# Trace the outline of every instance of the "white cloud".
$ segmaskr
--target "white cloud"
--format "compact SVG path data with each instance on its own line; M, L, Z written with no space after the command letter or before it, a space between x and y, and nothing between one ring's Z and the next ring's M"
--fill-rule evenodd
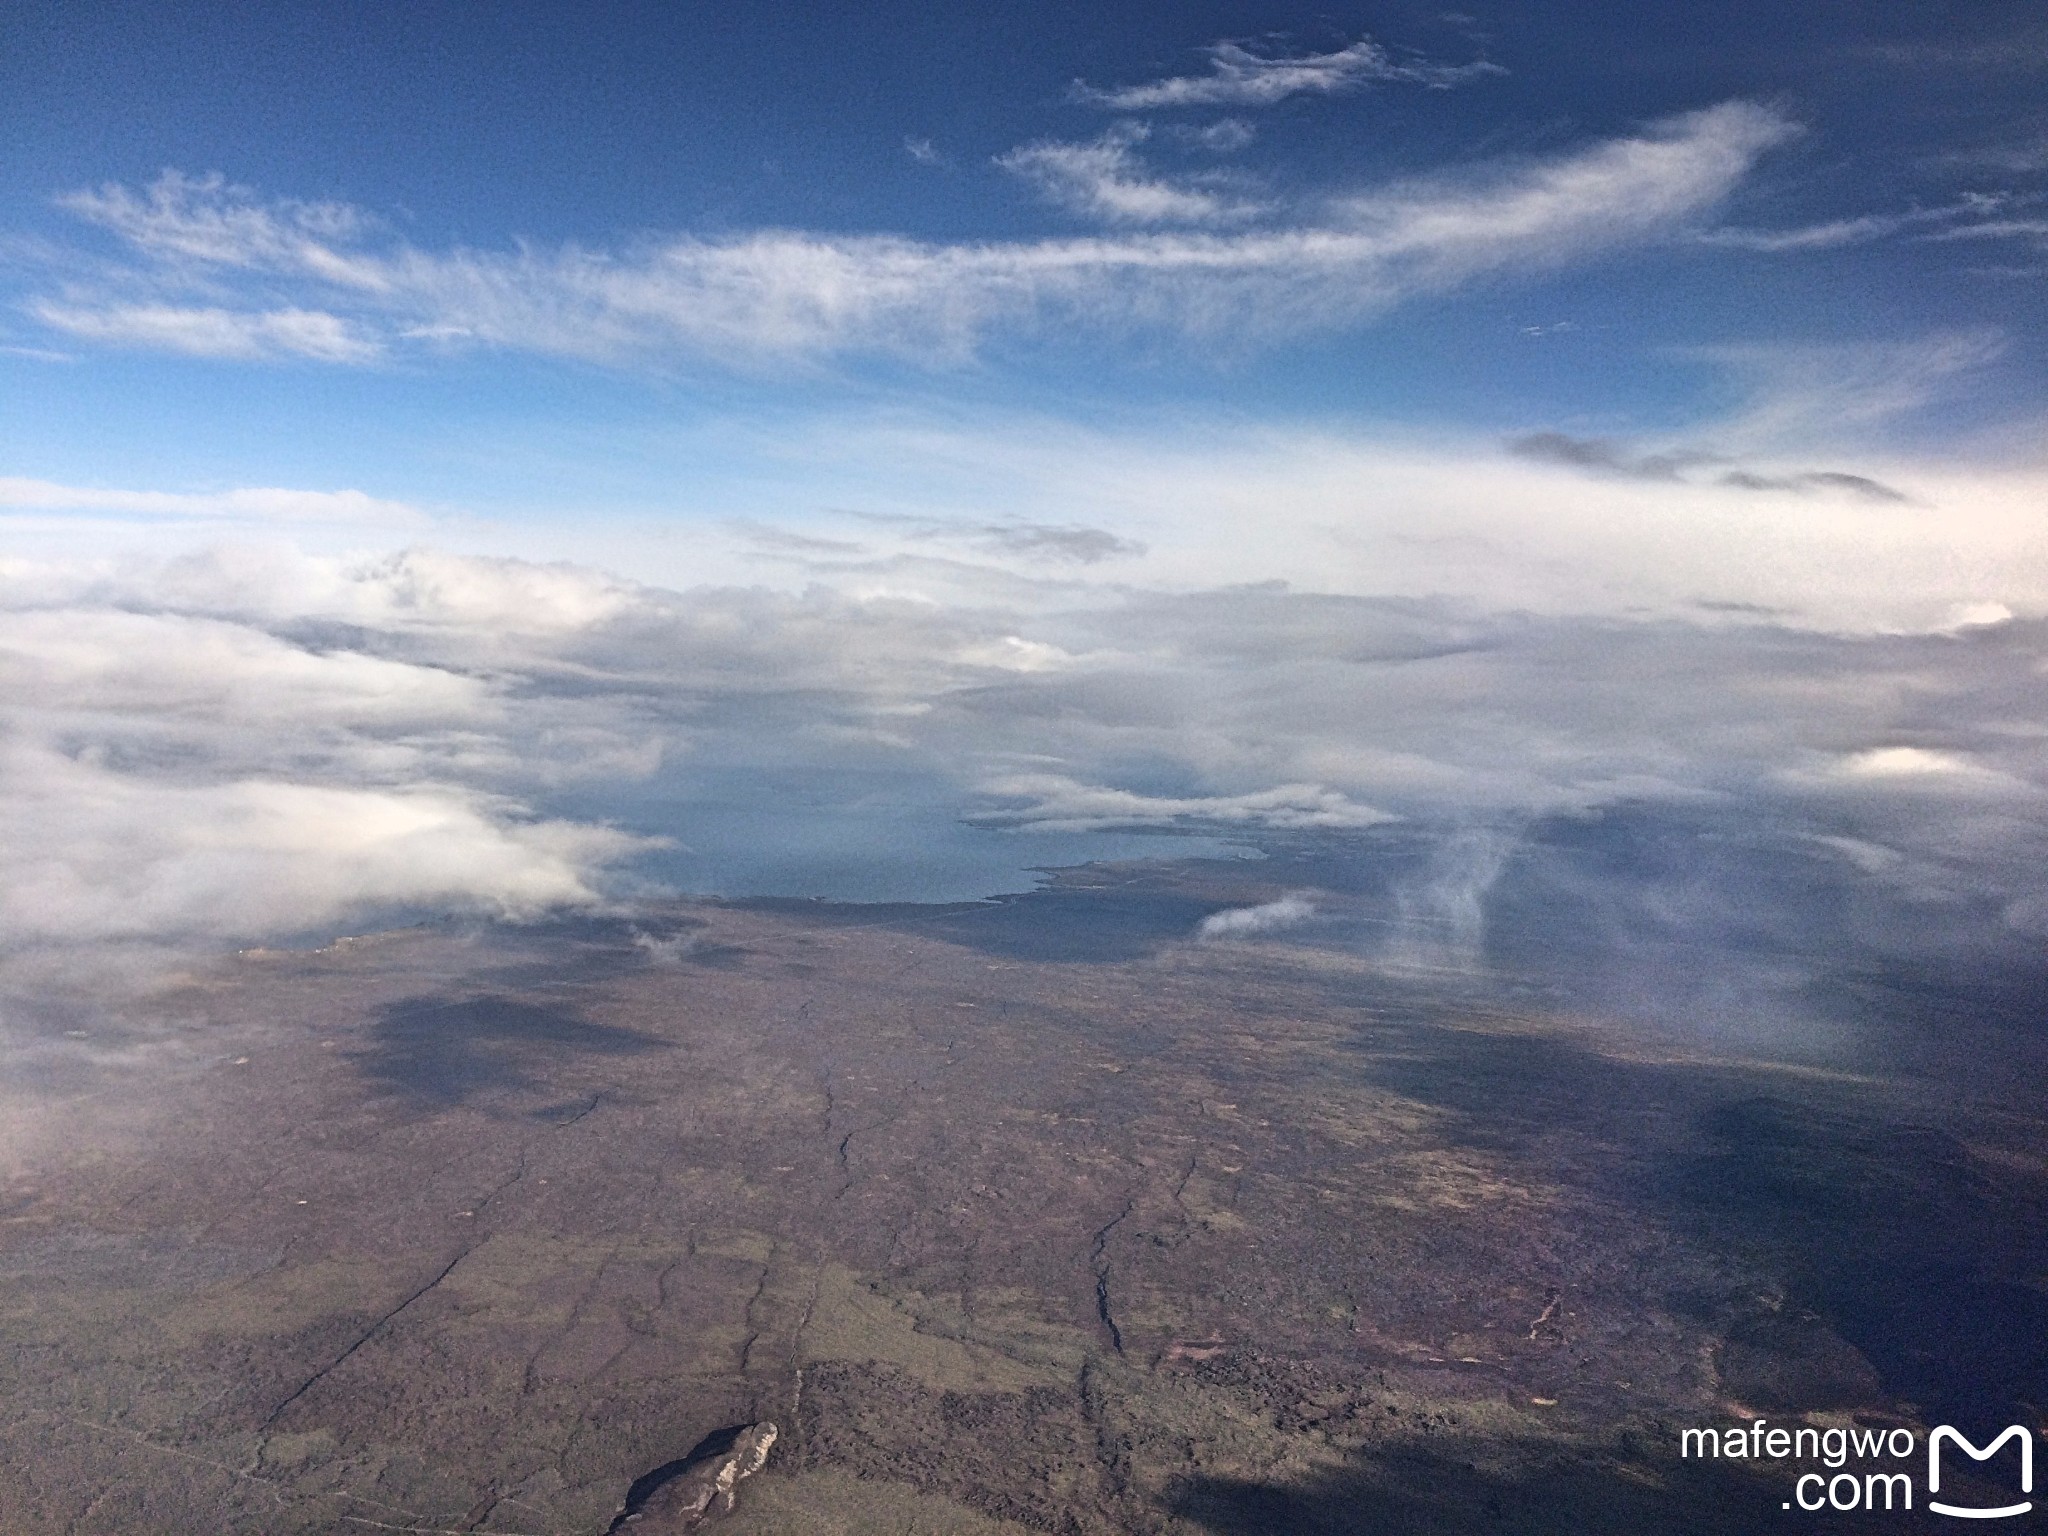
M1120 582L1185 591L1245 582L1282 581L1304 592L1423 599L1453 593L1480 610L1695 620L1706 614L1766 611L1780 625L1851 633L1947 631L1964 611L2048 613L2048 540L2037 513L2048 484L2039 468L1918 461L1880 444L1825 445L1824 472L1896 491L1891 497L1831 483L1807 493L1768 494L1720 485L1711 473L1663 478L1601 474L1521 458L1490 442L1278 428L1251 430L1208 420L1150 432L1110 432L1022 419L954 429L862 416L815 428L808 441L780 432L776 449L824 465L839 488L873 486L907 517L930 508L934 525L962 505L1020 524L1081 523L1135 546L1108 568ZM863 551L796 567L828 580L844 562L913 558L923 547L915 537L885 538L889 525L812 522L807 532L859 536ZM1796 420L1775 376L1757 380L1762 396L1699 434L1731 441L1764 419L1782 441ZM994 578L897 565L889 580L935 601L965 600L960 585ZM1816 462L1804 447L1742 461L1750 472L1804 485ZM1001 600L1019 605L1066 599L1060 585L1047 596L1005 590ZM1832 434L1839 422L1816 408L1800 431ZM1845 366L1831 381L1816 358L1816 383L1844 384L1864 369ZM1836 395L1839 416L1878 408ZM1870 368L1870 386L1892 392L1891 372ZM983 566L998 562L1002 549L977 546Z
M2000 625L2012 621L2015 616L2011 608L2003 603L1994 601L1957 604L1951 611L1942 629L1952 633L1980 627Z
M1841 771L1853 777L1878 778L1961 775L1971 772L1970 764L1955 754L1912 747L1889 747L1872 749L1849 757L1841 765Z
M1728 226L1703 231L1696 237L1705 244L1769 253L1827 249L1875 241L1907 230L1932 225L1943 226L1928 237L1940 239L1971 237L2000 222L1985 217L2005 204L2006 198L1973 194L1952 204L1890 213L1854 216L1783 229L1759 229Z
M1009 672L1045 672L1073 665L1077 658L1057 646L1012 635L1007 635L992 643L982 642L963 648L958 654L958 659L970 665L988 667Z
M100 568L9 572L0 590L0 953L67 952L105 942L149 947L294 934L406 908L477 910L515 918L598 900L600 871L650 842L604 826L534 815L526 802L536 789L582 772L631 777L659 759L634 747L647 728L606 708L595 718L572 699L525 703L514 718L497 666L527 638L600 622L601 602L564 600L560 572L420 556L347 569L303 558L297 583L239 591L231 566L204 580L177 564L121 579ZM290 627L349 615L358 647L319 646L266 627L252 609ZM408 634L445 637L434 658L400 656ZM527 598L525 626L499 627L515 591ZM445 643L451 620L474 632L472 643ZM207 611L209 596L243 612Z
M1197 928L1198 936L1203 939L1221 939L1253 936L1299 926L1313 918L1317 910L1313 902L1302 896L1291 894L1270 902L1248 907L1226 909L1206 917Z
M1156 232L1107 237L946 244L892 237L762 231L725 240L677 238L623 250L429 251L384 239L369 219L321 206L261 203L215 180L166 177L141 196L112 188L74 198L72 207L121 236L140 260L116 292L96 299L79 284L29 305L48 325L82 337L225 357L301 356L356 364L405 347L492 346L621 363L695 354L740 364L869 349L941 363L966 357L989 330L1057 325L1104 333L1138 327L1249 343L1275 335L1354 324L1406 299L1496 272L1512 273L1583 259L1653 238L1715 206L1792 126L1766 107L1736 101L1653 125L1639 134L1458 181L1408 183L1330 205L1328 219L1240 233ZM191 306L176 299L198 272L213 289L247 283L252 307ZM1136 188L1102 195L1163 214L1174 202ZM281 282L304 290L290 308L254 307ZM136 286L161 288L162 297L138 305Z
M424 514L404 503L372 497L358 490L316 491L274 487L238 488L220 492L184 493L70 486L48 481L0 476L0 509L88 512L156 518L305 522L376 525L416 524L425 521Z
M1911 214L1868 215L1832 220L1810 225L1783 229L1718 228L1701 232L1697 238L1705 244L1769 253L1833 248L1880 239L1920 221Z
M1210 71L1207 75L1172 77L1140 85L1100 89L1076 81L1075 99L1122 112L1205 106L1268 106L1297 94L1335 94L1372 82L1405 81L1441 88L1489 74L1506 73L1499 66L1483 62L1455 66L1397 62L1371 39L1364 39L1330 53L1298 55L1260 54L1236 42L1223 41L1209 47Z
M238 311L214 307L190 307L165 304L92 303L39 301L29 311L47 326L83 339L121 346L174 352L197 357L248 361L295 357L333 364L365 364L376 360L384 349L379 342L359 335L347 320L328 312L295 307L265 311Z
M1444 278L1492 266L1496 252L1512 247L1521 262L1561 259L1598 232L1615 243L1663 229L1721 200L1760 154L1795 131L1785 118L1748 103L1731 103L1674 119L1639 137L1617 140L1584 152L1515 169L1468 186L1429 181L1352 198L1338 205L1338 214L1349 226L1375 238L1383 261L1417 260Z
M1115 224L1221 224L1257 217L1266 206L1233 198L1211 189L1167 180L1152 173L1131 150L1148 135L1142 124L1123 124L1086 143L1043 141L1022 147L998 158L997 164L1036 185L1049 200L1078 213Z
M59 197L59 205L155 255L203 264L299 272L350 286L378 289L387 279L378 263L346 254L346 246L371 231L374 221L350 205L282 199L261 202L249 188L229 184L218 172L198 177L167 169L142 194L116 183Z
M360 568L349 583L357 612L374 622L501 636L556 636L584 631L642 609L649 602L645 591L622 579L575 566L456 556L431 549L414 549Z
M1905 859L1897 850L1854 838L1820 834L1810 836L1810 841L1830 848L1839 853L1866 874L1881 874L1897 869Z
M1005 804L979 813L977 819L985 824L1041 831L1071 831L1147 827L1237 827L1279 829L1359 829L1395 819L1388 814L1322 785L1293 783L1237 794L1163 796L1083 783L1058 774L1022 774L994 777L981 786L983 794Z
M76 361L74 355L49 348L27 347L12 345L0 345L0 354L25 358L34 361L63 364Z
M317 929L369 911L409 906L478 908L509 917L530 917L551 907L594 903L588 871L631 850L636 840L603 828L518 820L480 796L437 787L378 789L245 779L197 783L120 771L54 751L11 744L0 752L5 880L0 882L0 942L70 946L113 940L229 939Z
M2021 175L2048 170L2048 133L2030 138L1943 153L1930 157L1927 163L1942 169L1961 168L1972 170L1988 170Z
M1939 728L1926 735L1941 744L1930 746L1889 745L1873 747L1787 768L1782 776L1786 785L1810 791L1817 787L1843 795L1870 794L1901 806L1917 802L1949 805L1965 815L1996 806L2002 816L2024 824L2040 816L2035 807L2048 787L2040 775L2040 752L1984 739L1996 732L1961 733ZM2024 846L2029 834L2014 832ZM1964 852L1960 847L1948 850L1951 856ZM1896 843L1896 835L1877 839Z
M487 685L476 677L342 650L313 652L245 624L189 615L69 607L57 610L0 611L0 691L18 709L46 700L67 712L158 715L184 725L198 719L274 734L294 721L348 727L374 725L446 728L483 722L496 712Z
M1247 147L1256 138L1256 131L1252 124L1240 118L1226 117L1199 128L1178 127L1178 135L1214 153L1229 154Z
M1841 440L1893 421L1954 389L1958 380L1994 361L2005 348L2003 336L1988 330L1938 332L1906 342L1862 343L1744 343L1695 348L1690 355L1730 371L1751 398L1742 411L1714 426L1718 440L1751 451L1829 436Z
M1972 239L2027 239L2039 242L2048 242L2048 219L2036 218L1988 219L1980 223L1956 226L1930 235L1929 239L1949 241Z

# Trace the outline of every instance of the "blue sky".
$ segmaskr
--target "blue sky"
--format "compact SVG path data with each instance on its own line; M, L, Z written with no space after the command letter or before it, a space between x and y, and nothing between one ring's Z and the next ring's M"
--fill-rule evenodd
M1668 432L1713 414L1741 384L1696 354L1726 343L1912 343L1941 332L1995 333L2001 350L1893 430L1935 443L2039 411L2048 119L2039 108L2044 33L2021 6L1796 6L1696 15L1577 3L1450 14L1419 6L1313 10L1178 5L884 12L868 7L507 6L331 7L11 7L4 61L4 448L15 474L88 483L374 482L382 495L510 509L516 496L461 480L442 455L548 443L574 459L584 426L937 401L1080 416L1155 411L1513 431ZM1684 166L1608 193L1635 226L1603 230L1593 208L1572 229L1313 280L1286 268L1263 279L1319 292L1174 294L1141 278L1082 301L958 291L930 298L985 311L953 328L910 305L795 335L758 311L724 315L717 335L542 337L533 315L467 341L456 295L415 293L387 307L247 249L208 263L164 226L221 212L353 219L322 239L375 259L510 262L517 250L628 263L679 238L730 246L776 231L817 240L899 236L946 255L990 241L1017 250L1074 238L1243 240L1393 217L1344 200L1449 197L1580 161L1686 114L1717 109L1759 119L1700 134L1735 157L1683 187ZM249 315L338 315L331 330L253 329ZM142 323L142 308L211 312L212 328ZM168 169L188 178L147 226L148 191ZM1248 84L1308 58L1293 90ZM646 494L678 468L658 453L644 463ZM1218 46L1254 61L1229 76Z
M1377 7L128 6L18 3L0 23L0 839L0 947L222 942L454 905L517 915L674 887L969 896L1166 831L1208 840L1408 826L1509 849L1549 819L1712 807L1916 911L2017 935L2044 932L2048 725L2035 658L2048 620L2043 295L2048 292L2048 24L2021 4Z

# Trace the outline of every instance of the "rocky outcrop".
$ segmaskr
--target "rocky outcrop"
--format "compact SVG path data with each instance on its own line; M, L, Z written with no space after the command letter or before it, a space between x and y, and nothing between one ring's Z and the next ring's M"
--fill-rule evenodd
M666 1467L638 1483L609 1530L614 1533L629 1532L634 1536L674 1536L696 1530L734 1508L737 1484L763 1467L779 1432L773 1423L763 1421L712 1437L669 1475Z

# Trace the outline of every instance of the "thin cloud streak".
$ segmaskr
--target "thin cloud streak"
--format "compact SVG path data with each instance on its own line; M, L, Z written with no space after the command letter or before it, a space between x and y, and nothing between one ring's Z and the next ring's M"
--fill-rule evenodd
M974 816L979 824L1045 832L1067 832L1148 828L1194 830L1257 828L1276 830L1359 830L1398 818L1320 784L1290 783L1238 794L1163 796L1079 781L1057 773L992 777L980 786L983 798L997 803Z
M1750 468L1728 467L1726 457L1707 451L1681 449L1636 454L1607 439L1579 438L1548 431L1511 440L1507 449L1519 457L1605 475L1659 482L1686 482L1689 471L1719 468L1710 478L1713 484L1740 490L1806 493L1819 490L1839 491L1880 503L1908 503L1914 498L1869 476L1835 470L1803 470L1763 472Z
M0 476L0 513L17 510L81 512L154 518L327 523L354 525L416 525L426 522L425 514L405 503L372 497L358 490L321 491L273 487L238 488L219 492L163 492L82 487L26 478Z
M294 307L264 311L246 311L159 303L94 305L90 303L38 301L28 311L46 326L81 339L116 346L179 353L194 357L248 361L296 358L331 364L362 365L377 361L385 352L381 342L358 335L347 319L323 310Z
M1875 241L1911 230L1940 225L1922 238L1936 240L1975 238L2001 233L2009 221L1989 217L2010 201L2003 195L1971 194L1949 205L1843 218L1787 229L1761 229L1726 226L1700 232L1696 238L1703 244L1762 253L1776 253L1832 249Z
M1454 66L1425 63L1398 64L1383 47L1366 38L1330 53L1301 55L1261 54L1228 39L1209 47L1210 71L1207 75L1172 77L1140 85L1101 89L1076 80L1072 93L1076 101L1121 112L1211 106L1267 107L1296 94L1338 94L1370 83L1396 81L1445 88L1487 75L1507 73L1500 66L1483 61Z

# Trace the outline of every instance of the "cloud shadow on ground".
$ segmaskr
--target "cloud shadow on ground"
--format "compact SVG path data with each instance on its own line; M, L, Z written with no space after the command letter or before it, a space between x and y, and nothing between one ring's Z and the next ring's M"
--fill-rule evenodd
M2048 1297L2035 1278L2048 1270L2048 1194L2040 1174L2005 1165L1946 1104L1876 1092L1851 1080L1757 1066L1621 1059L1562 1039L1417 1026L1405 1033L1410 1048L1391 1053L1377 1040L1367 1077L1448 1114L1442 1128L1454 1142L1529 1158L1626 1209L1648 1209L1709 1249L1742 1255L1777 1277L1785 1292L1781 1306L1716 1319L1731 1342L1719 1362L1725 1388L1783 1411L1912 1403L1929 1422L1950 1422L1977 1432L2031 1419L2032 1406L2048 1401ZM1548 1160L1542 1148L1563 1127L1599 1150ZM1869 1384L1858 1402L1857 1373Z
M635 1030L587 1021L566 1010L486 994L463 998L416 997L385 1005L371 1033L372 1047L356 1054L355 1065L372 1082L419 1105L444 1109L482 1097L543 1092L566 1062L580 1056L630 1056L666 1048L668 1041Z

